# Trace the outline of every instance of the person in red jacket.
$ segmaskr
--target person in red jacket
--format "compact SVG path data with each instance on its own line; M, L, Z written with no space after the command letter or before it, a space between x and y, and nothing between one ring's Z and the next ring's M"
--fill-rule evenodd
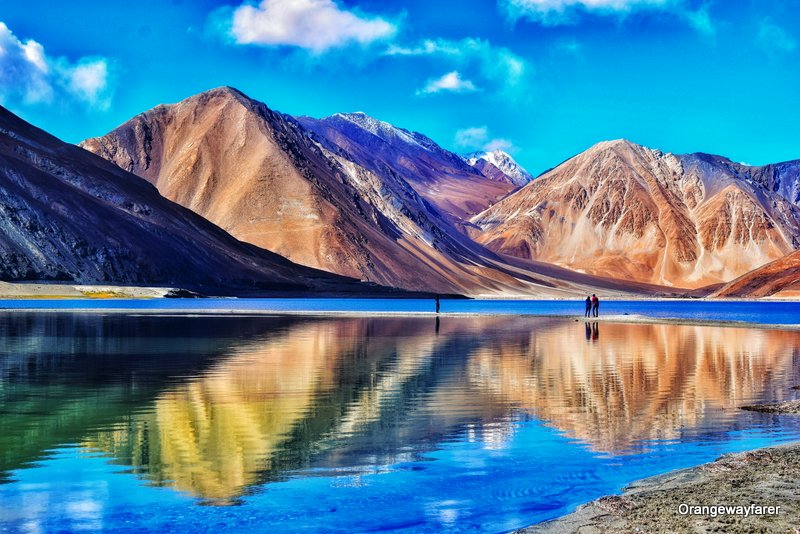
M592 296L592 312L594 317L598 317L599 313L599 306L600 302L598 298L594 293Z

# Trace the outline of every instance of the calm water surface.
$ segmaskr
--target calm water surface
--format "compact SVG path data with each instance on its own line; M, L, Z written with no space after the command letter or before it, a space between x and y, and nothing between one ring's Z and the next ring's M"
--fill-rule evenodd
M505 531L565 514L584 502L618 490L635 479L711 460L724 453L800 439L800 419L741 411L741 404L795 398L800 380L800 332L727 327L598 323L594 325L567 319L524 317L443 317L438 324L433 318L329 318L218 316L187 317L18 312L0 314L0 530L19 531L291 531L452 530Z
M341 312L417 313L435 311L432 299L234 299L210 298L206 299L108 299L0 300L0 309L26 309L30 308L60 310L103 309L155 310L202 311L210 310L225 311L245 311L308 312L312 313ZM608 315L636 314L659 318L737 321L761 324L800 324L800 302L738 301L724 301L677 299L657 301L607 301L602 299L600 313ZM569 316L583 316L584 301L488 300L446 300L440 302L443 313Z

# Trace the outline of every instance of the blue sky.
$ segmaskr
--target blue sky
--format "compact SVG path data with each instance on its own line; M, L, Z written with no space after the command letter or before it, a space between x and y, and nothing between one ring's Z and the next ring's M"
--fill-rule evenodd
M279 111L320 117L342 111L361 111L403 127L423 132L447 148L463 153L492 146L506 148L531 172L538 173L602 140L623 137L648 146L678 153L700 151L723 154L737 161L759 164L800 158L800 11L795 0L512 0L482 1L410 0L397 3L373 0L145 1L136 2L7 0L0 4L0 102L27 120L70 142L104 133L139 112L219 85L232 85Z

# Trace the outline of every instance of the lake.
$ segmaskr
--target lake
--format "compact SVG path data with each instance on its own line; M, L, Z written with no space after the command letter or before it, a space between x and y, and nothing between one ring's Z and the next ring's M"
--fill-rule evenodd
M151 313L160 311L186 313L236 313L327 314L331 313L346 314L433 314L435 302L431 299L373 299L341 298L319 299L287 298L238 299L230 298L205 298L201 299L58 299L47 300L0 299L0 309L17 310L33 309L54 311L109 310L125 310L133 312ZM800 324L800 302L784 301L742 301L668 299L664 300L602 300L601 315L640 315L654 318L711 321L730 321L746 323L779 325ZM441 301L441 309L444 314L468 315L473 314L489 315L582 316L584 311L584 301L446 299Z
M338 532L392 530L503 532L563 515L580 504L619 490L636 479L713 460L722 454L800 439L800 419L739 410L742 404L796 398L800 375L800 332L751 328L665 324L583 323L566 318L505 315L464 317L335 317L120 314L16 311L0 314L0 531L279 531ZM731 303L722 311L697 308L689 301L677 309L720 315L728 313L753 322L791 322L798 305ZM654 313L674 313L675 304L638 303ZM208 301L173 301L203 308ZM465 304L446 300L442 308Z

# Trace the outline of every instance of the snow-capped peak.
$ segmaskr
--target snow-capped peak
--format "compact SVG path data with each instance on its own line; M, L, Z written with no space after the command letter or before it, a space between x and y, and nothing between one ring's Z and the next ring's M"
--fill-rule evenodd
M334 116L352 123L369 132L385 140L399 140L405 143L418 146L426 150L431 150L434 143L424 136L395 126L387 122L376 119L361 111L352 113L336 113Z
M505 174L514 185L521 187L532 181L534 177L525 169L521 166L507 153L499 149L491 151L478 152L467 155L465 159L469 165L474 167L481 160L491 164Z

